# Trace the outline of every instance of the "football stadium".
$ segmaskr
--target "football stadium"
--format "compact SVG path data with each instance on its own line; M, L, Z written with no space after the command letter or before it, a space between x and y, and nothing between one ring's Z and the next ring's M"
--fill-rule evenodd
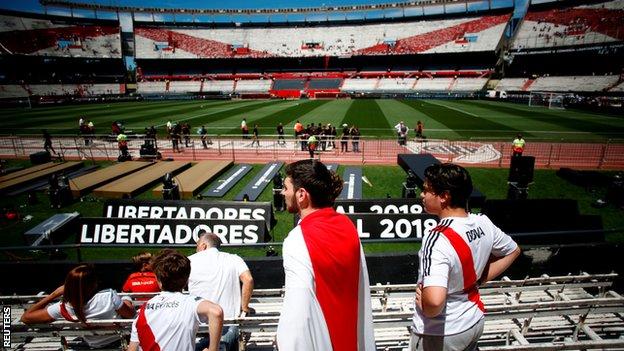
M621 257L624 241L624 0L423 0L395 2L381 0L285 1L272 3L253 0L232 4L169 1L29 0L0 3L0 298L3 308L3 350L485 350L559 350L624 349L624 265Z

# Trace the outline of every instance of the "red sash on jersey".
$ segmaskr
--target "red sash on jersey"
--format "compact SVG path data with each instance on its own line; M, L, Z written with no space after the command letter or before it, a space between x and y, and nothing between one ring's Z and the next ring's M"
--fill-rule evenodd
M79 322L79 320L78 319L74 319L70 314L67 309L64 302L61 302L60 305L60 312L63 317L64 318L68 321L73 322Z
M318 210L305 217L300 224L306 246L308 250L314 272L316 291L316 296L326 321L333 351L357 351L358 302L359 276L361 267L360 262L360 244L357 231L350 219L344 215L336 212L332 207Z
M450 227L443 227L440 231L450 242L457 254L461 262L464 285L464 293L468 294L468 299L476 304L481 311L485 312L485 308L480 298L477 285L477 278L474 266L474 262L471 250L467 243L462 239L463 238Z
M158 344L155 339L155 336L152 330L147 321L145 314L145 308L147 304L144 304L141 308L137 320L136 325L139 342L140 346L143 351L160 351L160 348Z

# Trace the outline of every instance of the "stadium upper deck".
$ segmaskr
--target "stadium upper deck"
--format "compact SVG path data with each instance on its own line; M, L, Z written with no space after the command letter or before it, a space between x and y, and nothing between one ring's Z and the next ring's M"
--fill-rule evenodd
M120 27L118 21L100 20L89 20L51 16L28 15L24 14L0 13L0 55L25 55L93 58L121 58Z
M624 0L615 0L599 3L573 6L559 5L554 8L550 5L546 8L538 6L532 8L528 11L512 45L515 50L587 45L620 42L624 40Z
M136 59L178 58L238 58L261 57L310 57L366 55L384 55L489 51L496 50L511 14L507 13L499 15L488 15L436 20L425 20L394 23L330 26L322 25L308 27L224 28L205 29L180 27L176 28L165 28L138 23L135 29Z

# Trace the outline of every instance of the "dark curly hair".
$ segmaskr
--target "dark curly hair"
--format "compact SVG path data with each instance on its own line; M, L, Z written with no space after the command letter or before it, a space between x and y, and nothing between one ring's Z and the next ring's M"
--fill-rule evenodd
M335 199L339 196L342 191L343 185L343 181L339 175L332 171L328 170L326 166L321 162L316 160L300 160L287 165L286 170L286 176L291 178L294 186L295 190L303 188L310 194L312 206L316 208L321 208L333 206Z

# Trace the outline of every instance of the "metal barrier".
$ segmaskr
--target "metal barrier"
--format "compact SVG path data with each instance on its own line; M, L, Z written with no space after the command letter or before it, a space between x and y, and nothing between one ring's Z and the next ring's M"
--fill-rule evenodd
M319 138L319 145L314 153L314 157L323 161L345 164L396 164L397 155L405 153L428 153L445 162L453 162L468 165L507 168L511 159L512 147L509 141L481 139L459 140L412 139L402 143L395 139L375 137L363 137L358 141L329 138ZM184 138L179 141L179 147L174 151L172 139L166 138L157 138L156 143L163 159L170 159L191 161L206 160L231 160L237 162L264 162L275 160L289 162L310 157L306 140L289 137L280 140L277 135L262 136L256 143L251 139L242 138L238 135L209 135L210 143L203 144L200 136L190 136L187 143ZM557 168L562 167L608 169L624 169L624 142L620 140L608 142L583 143L529 141L523 154L534 156L536 159L535 168ZM64 159L97 160L116 160L119 152L115 138L108 135L90 135L88 136L56 136L53 140L53 147L57 154ZM0 136L0 158L26 158L34 152L43 151L43 141L40 136ZM146 141L142 135L128 137L129 152L135 159L140 157L140 147Z
M479 348L487 350L548 350L602 348L624 348L624 297L611 289L618 274L582 274L551 277L545 275L537 278L527 278L519 280L504 279L485 283L479 290L486 309L484 331L479 342ZM96 333L102 335L118 335L124 344L133 320L89 320L89 329L78 323L59 321L46 325L26 326L19 321L22 311L44 295L19 296L0 296L0 301L5 306L11 306L11 336L16 347L33 348L46 344L48 348L60 345L78 336ZM413 323L415 284L371 286L371 295L375 341L378 350L404 350L408 345L410 334L408 327ZM282 306L284 289L254 290L250 305L257 311L255 315L224 321L228 325L238 325L241 332L240 350L271 350ZM207 331L207 325L203 324L198 332L204 335ZM141 297L149 294L129 294L133 297Z

